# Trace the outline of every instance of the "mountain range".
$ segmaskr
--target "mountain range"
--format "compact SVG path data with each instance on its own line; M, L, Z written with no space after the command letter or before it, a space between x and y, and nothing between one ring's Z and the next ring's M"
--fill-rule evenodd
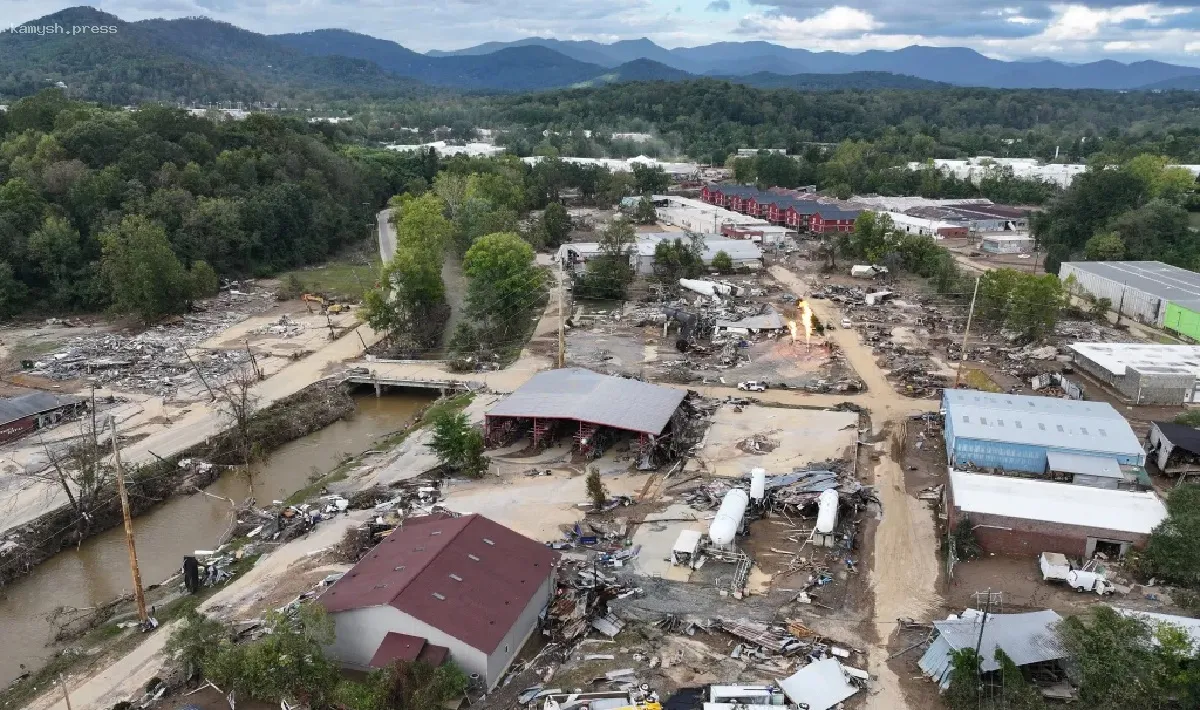
M28 25L110 25L116 32L89 35L0 33L0 95L25 95L54 82L64 82L75 95L121 104L147 100L224 101L265 101L305 97L397 96L443 89L482 92L541 90L634 81L680 81L706 77L766 88L813 90L849 88L937 89L953 85L1013 88L1200 89L1200 69L1156 62L1122 63L1111 61L1074 65L1045 60L1003 63L968 49L919 47L849 54L792 49L764 42L728 42L689 48L665 49L646 39L604 43L533 38L507 43L490 43L453 52L414 52L394 42L335 28L294 34L264 35L203 17L127 22L91 7L75 7L38 19Z
M1108 89L1112 90L1194 88L1200 76L1200 68L1148 60L1126 64L1108 60L1073 65L1043 58L1021 61L1003 61L990 58L968 48L912 46L892 51L873 50L855 54L828 51L816 52L759 41L724 42L695 47L666 49L645 38L604 44L591 41L567 41L533 37L507 43L491 42L452 52L430 51L427 57L484 56L515 47L544 47L582 61L613 67L637 59L648 59L689 74L726 77L751 75L761 72L776 74L842 74L856 72L886 72L954 85L1000 88Z

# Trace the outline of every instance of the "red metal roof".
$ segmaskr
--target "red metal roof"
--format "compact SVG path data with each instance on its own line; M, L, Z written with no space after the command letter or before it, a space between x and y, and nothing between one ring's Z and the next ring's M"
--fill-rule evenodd
M427 663L435 668L442 665L449 653L448 648L431 644L424 638L390 631L384 638L368 665L373 668L383 668L389 666L398 661L410 661L419 660Z
M403 527L392 532L319 600L329 613L386 605L392 606L488 654L494 651L551 571L559 555L543 545L482 516L472 515L459 517L431 516L406 520Z

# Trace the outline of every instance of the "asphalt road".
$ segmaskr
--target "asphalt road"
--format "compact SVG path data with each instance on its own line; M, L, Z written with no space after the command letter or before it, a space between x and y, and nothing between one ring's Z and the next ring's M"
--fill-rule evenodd
M381 260L386 263L391 259L395 252L396 245L394 228L390 221L391 210L388 208L377 213L378 233L378 237Z

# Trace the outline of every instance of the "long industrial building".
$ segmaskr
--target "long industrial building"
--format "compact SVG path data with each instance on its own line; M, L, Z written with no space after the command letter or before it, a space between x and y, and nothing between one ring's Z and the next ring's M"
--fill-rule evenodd
M1159 344L1155 343L1081 343L1069 345L1077 367L1113 389L1124 399L1133 404L1157 404L1176 405L1200 402L1200 346Z
M1166 507L1153 491L1127 491L1071 485L1052 481L950 470L947 492L948 523L952 529L964 519L968 520L982 549L990 553L1034 556L1046 551L1087 559L1099 551L1111 558L1121 557L1130 550L1144 547L1152 531L1166 516Z
M1137 479L1137 471L1123 471L1122 466L1139 467L1145 464L1145 454L1140 442L1125 419L1108 403L948 389L943 394L944 432L950 466L961 468L969 466L1007 471L1054 475L1084 485L1107 487L1123 486L1128 478Z
M1113 311L1120 317L1133 318L1142 323L1171 330L1200 341L1200 274L1156 261L1062 262L1059 274L1060 280L1075 279L1075 296L1089 295L1097 299L1109 299Z

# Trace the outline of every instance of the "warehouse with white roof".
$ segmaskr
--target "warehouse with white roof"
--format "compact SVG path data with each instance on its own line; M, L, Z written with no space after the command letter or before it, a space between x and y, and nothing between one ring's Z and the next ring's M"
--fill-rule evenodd
M1079 343L1070 344L1076 366L1111 388L1131 404L1160 404L1175 405L1200 402L1200 346L1151 343Z
M1066 484L1053 481L961 471L951 469L947 494L948 523L952 529L966 518L984 552L1032 556L1048 551L1085 559L1100 551L1110 558L1122 556L1130 550L1144 547L1152 530L1166 518L1166 507L1153 491L1127 491Z

